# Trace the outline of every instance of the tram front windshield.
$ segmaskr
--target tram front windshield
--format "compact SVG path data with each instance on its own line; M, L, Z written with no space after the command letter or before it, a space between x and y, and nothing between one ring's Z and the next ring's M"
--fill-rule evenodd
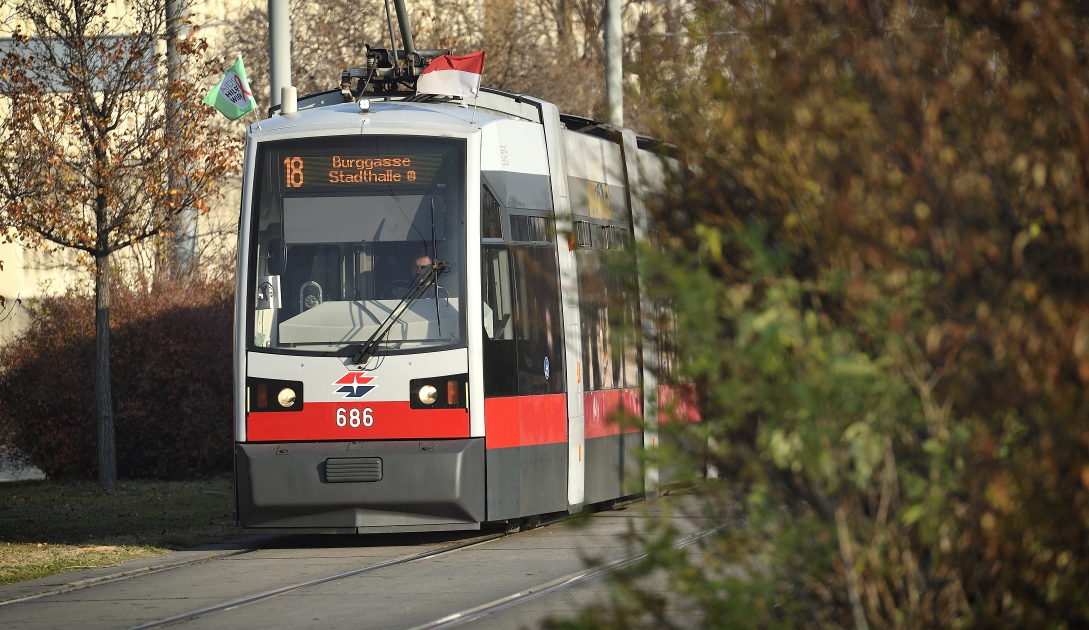
M250 260L251 347L310 353L350 354L370 338L409 294L418 294L381 339L385 352L422 351L462 345L465 326L463 310L465 250L464 142L430 138L357 136L348 138L318 138L268 143L259 151L254 194L254 226ZM427 274L436 260L446 264L448 270L429 282Z

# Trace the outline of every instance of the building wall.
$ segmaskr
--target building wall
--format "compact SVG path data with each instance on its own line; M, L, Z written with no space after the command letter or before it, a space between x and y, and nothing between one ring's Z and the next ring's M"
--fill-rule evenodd
M94 288L91 268L80 260L76 252L71 250L48 251L15 242L0 242L0 302L0 345L9 341L30 323L29 308L36 299L44 296L61 294L72 288L90 292ZM210 212L198 219L199 235L198 250L205 259L226 260L234 246L240 200L240 179L231 178L224 182L222 197L214 201ZM189 10L191 26L190 36L207 38L212 49L217 51L229 19L252 0L192 0ZM113 263L129 269L145 266L152 257L147 249L132 248L113 254ZM11 15L11 7L0 4L0 37L8 37L19 26L25 34L27 25L18 23ZM125 9L125 0L113 0L109 10L110 16L122 16ZM0 117L6 114L6 105L0 101ZM244 126L239 123L239 133L244 133Z

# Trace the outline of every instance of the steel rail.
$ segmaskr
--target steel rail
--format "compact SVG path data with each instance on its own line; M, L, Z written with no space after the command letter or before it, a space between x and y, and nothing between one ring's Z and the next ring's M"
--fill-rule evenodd
M151 575L225 558L254 552L256 549L245 549L206 556L190 560L149 567L70 583L61 587L0 601L0 607L30 601L37 599L66 593Z
M493 541L507 535L503 533L496 533L467 542L431 550L332 575L278 588L252 595L234 599L224 603L203 608L132 627L128 630L150 630L193 620L207 614L224 611L278 596L290 592L405 563L449 553Z
M442 630L474 621L486 616L521 604L537 598L595 578L645 559L649 554L644 553L636 556L615 560L596 567L592 567L499 599L446 616L428 623L410 628L409 630ZM716 527L676 542L671 546L675 549L682 548L712 535L723 527Z

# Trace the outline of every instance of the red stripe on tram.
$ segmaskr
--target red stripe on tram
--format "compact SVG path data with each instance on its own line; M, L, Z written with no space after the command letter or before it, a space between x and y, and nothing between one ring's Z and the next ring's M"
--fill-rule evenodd
M699 406L696 389L694 383L676 383L658 385L658 395L659 423L677 422L686 423L698 423L703 419Z
M604 390L584 392L584 414L585 422L584 435L586 439L629 433L640 432L639 426L631 424L621 425L615 415L622 411L633 424L642 418L642 397L640 388Z
M561 443L567 441L567 415L565 394L546 394L543 395L491 398L486 398L484 402L486 438L486 448L490 449Z

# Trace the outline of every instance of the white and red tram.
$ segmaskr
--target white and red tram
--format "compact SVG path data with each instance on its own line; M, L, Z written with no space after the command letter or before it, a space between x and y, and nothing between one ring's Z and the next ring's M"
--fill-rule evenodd
M678 394L655 380L661 353L652 336L632 333L652 321L631 277L609 271L607 250L625 248L648 231L644 199L663 184L663 163L648 140L624 129L561 114L551 102L483 89L476 104L450 98L423 100L388 83L384 92L353 70L354 87L299 99L295 113L277 114L249 127L240 227L236 327L236 462L238 519L243 528L346 532L476 529L482 524L568 511L634 494L657 494L656 472L644 471L634 453L656 446L657 400ZM649 430L623 429L609 417L620 408L643 418Z

